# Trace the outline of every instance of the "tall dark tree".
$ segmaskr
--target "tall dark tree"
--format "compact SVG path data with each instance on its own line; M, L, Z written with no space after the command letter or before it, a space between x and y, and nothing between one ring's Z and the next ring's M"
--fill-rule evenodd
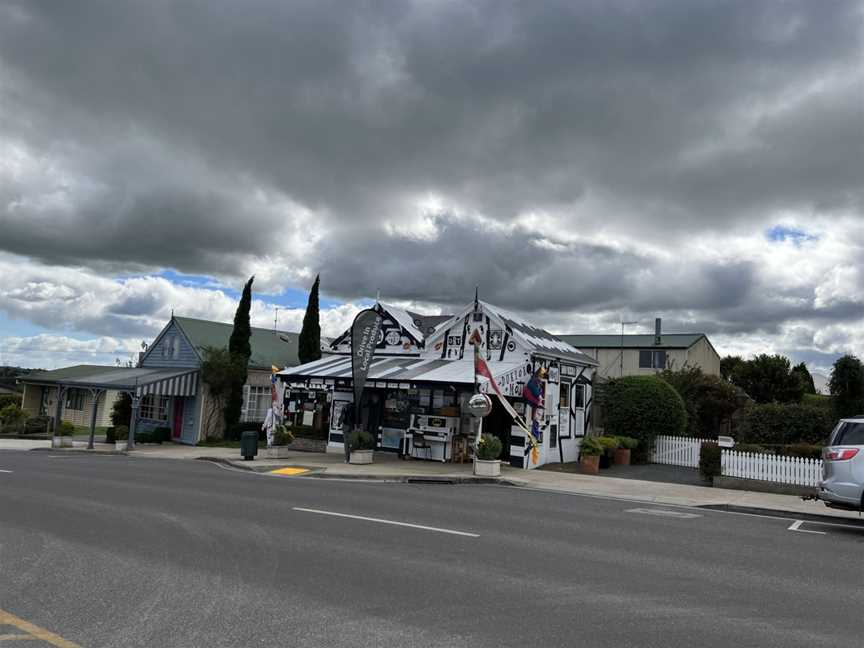
M864 413L864 367L859 359L852 355L845 355L834 363L829 383L829 390L834 399L838 416L849 416Z
M750 360L745 361L733 369L730 379L733 384L741 388L754 400L758 403L796 403L801 401L804 391L804 386L798 376L792 372L791 364L788 358L780 355L761 354Z
M251 335L250 314L252 296L251 291L254 275L245 284L234 318L234 326L229 341L228 352L236 366L235 379L225 402L224 415L226 430L239 421L242 409L243 387L248 377L248 363L251 356L251 348L250 339Z
M298 344L298 358L301 364L321 359L321 333L319 315L319 290L320 276L316 276L314 283L310 292Z
M793 367L792 373L798 376L804 387L804 394L816 394L816 390L814 381L805 363L803 362Z
M721 359L720 368L721 377L730 382L735 371L743 365L745 361L739 356L726 356Z

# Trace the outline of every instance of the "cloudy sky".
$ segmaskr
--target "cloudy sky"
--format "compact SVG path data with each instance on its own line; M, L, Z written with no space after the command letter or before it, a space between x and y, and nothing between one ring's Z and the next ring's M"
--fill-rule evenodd
M823 371L842 352L864 353L864 15L861 2L678 2L374 1L47 2L0 0L0 363L53 368L79 362L114 363L153 338L173 310L178 314L229 321L244 278L256 274L255 324L271 326L278 306L280 328L298 331L309 284L321 272L324 332L336 335L370 296L436 313L467 303L479 283L481 296L558 332L615 332L623 316L647 330L660 315L667 330L708 332L721 353L782 352Z

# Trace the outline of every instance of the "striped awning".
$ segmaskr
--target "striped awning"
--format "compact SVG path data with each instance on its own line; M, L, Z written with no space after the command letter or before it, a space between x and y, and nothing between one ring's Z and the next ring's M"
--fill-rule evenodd
M152 381L137 385L136 396L154 395L185 397L190 397L196 395L197 391L199 371L197 369L174 375L166 376L154 376Z
M367 379L367 386L374 387L407 388L413 383L436 383L472 385L474 381L474 371L473 360L449 360L437 358L400 357L383 357L372 359ZM331 385L340 382L348 382L352 381L351 356L333 355L302 365L285 369L277 374L286 382L314 385ZM527 370L522 362L490 362L490 368L503 388L502 377L512 375L513 380L527 380L527 377L519 375L520 370L527 376Z

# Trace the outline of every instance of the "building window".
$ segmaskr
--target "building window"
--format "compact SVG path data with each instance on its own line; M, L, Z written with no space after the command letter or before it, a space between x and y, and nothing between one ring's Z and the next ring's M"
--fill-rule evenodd
M585 386L581 384L573 384L572 399L572 405L573 409L583 409L585 406Z
M270 386L248 386L243 419L246 422L251 422L264 421L266 417L267 411L272 405L272 394Z
M158 395L146 395L141 399L140 410L140 418L158 421L167 421L167 415L170 397Z
M67 391L65 406L67 410L84 410L85 391L78 389L71 389Z
M639 350L639 368L660 369L665 369L667 361L667 354L665 350Z
M562 380L559 387L559 409L569 409L570 405L570 397L571 383L566 381Z
M179 336L174 336L173 340L172 349L172 355L173 359L179 359L180 351L180 340Z

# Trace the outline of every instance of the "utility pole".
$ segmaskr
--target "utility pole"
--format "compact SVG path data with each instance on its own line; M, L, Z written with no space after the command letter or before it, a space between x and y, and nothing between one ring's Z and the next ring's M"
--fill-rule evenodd
M630 321L626 322L622 320L621 323L621 333L620 356L620 375L619 377L623 378L624 360L624 333L625 325L634 325L638 323L638 321Z

